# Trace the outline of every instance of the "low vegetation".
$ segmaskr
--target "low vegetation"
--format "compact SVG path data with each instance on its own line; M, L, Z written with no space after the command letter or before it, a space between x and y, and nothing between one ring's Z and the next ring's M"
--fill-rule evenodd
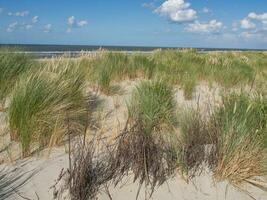
M215 144L216 146L214 155L216 155L213 161L215 161L213 168L215 178L220 181L222 180L226 180L235 185L239 185L246 182L256 184L255 179L266 175L267 163L266 145L267 131L266 124L267 126L267 102L265 97L257 95L252 97L244 93L239 94L233 94L223 97L223 105L216 110L213 115L210 122L210 130L217 140Z
M68 182L70 194L71 199L88 200L97 199L97 196L100 191L104 192L108 192L107 189L108 188L107 184L111 181L114 176L115 172L115 168L112 168L113 157L111 149L104 151L97 146L97 140L93 138L89 143L83 144L85 143L76 143L75 150L73 154L72 163L69 175L69 184Z
M197 175L201 174L202 171L207 158L206 151L207 145L211 143L211 139L207 130L207 123L205 119L201 115L198 110L195 110L191 108L185 109L180 109L178 122L179 121L180 132L179 137L179 142L177 147L178 157L179 158L178 163L179 169L181 174L188 179L192 179Z
M190 178L194 177L198 172L201 173L204 166L210 169L216 181L227 181L236 187L240 187L247 182L258 186L262 189L265 182L259 178L267 175L266 144L267 131L266 127L267 105L266 97L258 94L250 95L244 92L239 93L234 93L226 94L222 97L223 103L214 109L208 117L203 117L199 111L188 109L181 115L180 122L181 133L180 144L179 155L182 172Z
M30 56L24 53L16 53L15 50L5 49L0 49L0 101L2 104L0 108L0 109L4 109L4 107L5 101L8 96L12 90L17 80L21 75L30 70L34 66L39 65L33 61L30 57Z
M83 128L85 108L85 100L83 88L84 86L83 78L81 72L73 66L63 65L59 65L55 67L48 66L44 69L35 73L27 74L18 81L11 98L8 113L12 139L18 139L22 145L23 156L26 156L30 154L31 144L37 143L37 148L42 148L48 146L52 146L58 143L67 133L76 132L81 132ZM59 72L59 67L61 68Z
M99 85L100 89L107 95L112 83L126 79L134 79L138 78L153 79L163 78L171 84L179 85L184 91L185 96L187 99L191 99L195 90L196 85L203 81L210 85L216 83L226 88L240 87L245 85L249 87L256 85L264 85L267 75L266 69L267 61L266 54L264 53L249 52L243 53L233 52L221 53L199 53L193 50L176 51L174 50L159 50L149 54L138 54L128 55L123 53L103 52L98 56L89 60L87 60L85 56L82 60L82 63L90 75L90 80L95 80L94 82Z
M118 145L116 155L116 167L119 173L117 182L131 171L134 173L134 181L139 181L140 187L145 183L146 189L149 185L151 190L150 196L153 192L155 187L164 183L174 174L176 166L176 156L173 143L176 119L175 118L175 113L176 105L172 88L162 81L149 81L147 82L142 82L134 91L128 106L128 121L124 130L118 138Z
M239 188L245 183L250 183L263 189L262 182L259 178L267 175L267 116L266 77L267 55L263 53L247 52L239 53L235 52L221 53L201 53L191 50L180 51L170 50L160 50L147 54L129 54L114 52L101 52L94 56L83 56L74 59L62 58L38 61L31 59L28 55L7 50L0 50L0 99L5 109L1 109L8 117L11 140L21 143L23 157L28 156L37 150L56 145L65 140L65 136L86 134L90 116L86 85L93 89L97 89L104 95L113 95L114 84L126 79L136 80L143 79L133 91L127 104L128 117L124 128L112 143L112 149L107 148L98 152L99 144L94 141L77 146L72 155L73 162L70 166L69 190L72 199L94 199L100 190L107 189L107 184L112 182L116 185L132 172L134 181L141 185L150 189L150 196L154 193L155 187L161 185L178 172L189 180L200 174L204 168L208 168L216 181L227 181ZM216 84L225 89L219 104L202 113L199 108L177 108L174 87L183 89L185 100L196 99L195 91L198 84L206 84L210 86Z

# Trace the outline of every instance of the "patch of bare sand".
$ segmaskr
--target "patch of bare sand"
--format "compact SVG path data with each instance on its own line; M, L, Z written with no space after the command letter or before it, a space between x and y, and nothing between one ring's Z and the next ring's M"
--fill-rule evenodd
M177 175L177 176L155 190L152 199L155 200L209 200L251 200L251 197L247 194L225 183L214 184L214 183L210 175L206 173L195 179L193 183L188 183ZM27 164L20 170L27 171L36 170L37 172L18 192L23 196L33 200L34 199L38 199L36 195L37 194L40 200L53 200L53 186L62 169L68 168L68 154L64 153L64 149L54 149L49 158L44 157L47 152L44 152L42 157L34 157L27 160ZM135 200L138 189L138 184L132 183L131 176L128 179L119 184L116 188L110 186L110 194L114 200ZM260 200L267 200L267 194L258 188L247 186L246 188L255 199ZM98 200L109 200L108 195L103 192L98 196ZM143 187L139 195L139 199L141 200L145 199L146 193ZM12 200L23 200L23 198L15 194L8 199ZM65 198L65 200L69 200L69 198Z
M34 156L28 159L21 160L14 164L2 165L0 167L7 167L13 168L17 166L21 166L21 163L24 163L20 170L26 173L33 173L34 175L21 187L10 197L7 199L14 200L22 200L26 198L33 200L38 199L42 200L46 200L53 199L53 188L51 188L55 182L59 175L62 168L68 168L68 154L66 154L63 148L53 149L49 157L48 156L48 150L44 151L39 155Z

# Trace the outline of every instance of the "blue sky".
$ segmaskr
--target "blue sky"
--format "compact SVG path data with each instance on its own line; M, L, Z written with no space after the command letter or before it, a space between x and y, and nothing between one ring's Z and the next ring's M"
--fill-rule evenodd
M0 0L0 43L41 44L73 44L96 45L122 45L145 46L200 47L251 48L263 48L267 49L267 4L266 0L175 0L79 0L72 1L68 0Z

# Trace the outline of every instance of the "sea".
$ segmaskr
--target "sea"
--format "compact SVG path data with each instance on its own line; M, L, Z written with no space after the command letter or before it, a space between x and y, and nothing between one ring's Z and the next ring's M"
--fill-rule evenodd
M94 52L101 49L106 50L115 51L119 51L129 53L129 54L135 52L150 53L155 50L160 49L168 49L179 50L191 48L189 49L195 49L199 52L202 53L216 51L223 51L221 52L228 51L267 51L267 49L249 49L227 48L202 48L180 47L158 47L136 46L107 46L85 45L59 45L37 44L0 44L0 47L15 48L20 52L25 52L30 54L37 58L48 58L55 57L63 55L67 55L71 57L75 57L79 55L82 51L90 53L90 52Z

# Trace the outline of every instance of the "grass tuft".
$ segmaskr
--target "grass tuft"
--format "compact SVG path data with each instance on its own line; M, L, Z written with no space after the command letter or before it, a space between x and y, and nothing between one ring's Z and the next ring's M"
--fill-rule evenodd
M75 149L76 149L73 155L72 163L73 163L72 167L70 171L69 181L70 193L71 199L77 199L81 200L96 199L99 192L103 191L107 192L107 184L113 179L115 169L112 168L113 157L111 149L105 151L101 151L96 143L101 142L93 140L88 143L84 145L85 144L78 144Z
M17 54L16 49L0 49L0 101L4 102L7 97L11 92L18 78L23 74L28 71L32 68L34 64L37 65L30 57L28 54L24 53L18 53Z
M198 110L188 109L180 109L182 110L179 114L179 121L180 133L178 149L179 161L178 161L180 169L182 174L187 176L190 179L201 173L207 158L206 154L207 152L207 146L210 142L210 138L207 129L207 123L205 119L201 115Z
M261 96L256 96L252 97L242 92L239 95L234 93L227 96L223 97L223 105L216 110L211 119L210 123L210 131L216 138L215 146L213 154L216 157L212 157L213 163L212 163L215 179L219 181L227 180L234 185L238 186L243 183L254 181L256 177L265 176L267 172L266 158L266 137L267 132L266 125L267 103L265 98Z
M168 178L174 174L176 166L176 156L172 142L174 137L175 117L175 110L176 106L172 89L165 83L161 81L147 81L140 84L133 93L131 100L128 105L129 118L127 123L125 129L119 137L116 158L116 167L120 175L116 176L120 178L132 171L134 175L134 181L138 180L141 188L141 185L150 186L152 196L155 186L163 184Z
M9 110L9 122L13 137L19 139L22 145L23 156L28 156L31 151L31 146L36 141L38 148L42 148L46 146L51 146L59 142L63 138L66 133L77 132L82 129L85 114L84 107L83 80L78 69L71 68L62 66L62 68L59 73L57 67L52 69L48 67L37 73L30 73L20 79L15 88L11 100Z

